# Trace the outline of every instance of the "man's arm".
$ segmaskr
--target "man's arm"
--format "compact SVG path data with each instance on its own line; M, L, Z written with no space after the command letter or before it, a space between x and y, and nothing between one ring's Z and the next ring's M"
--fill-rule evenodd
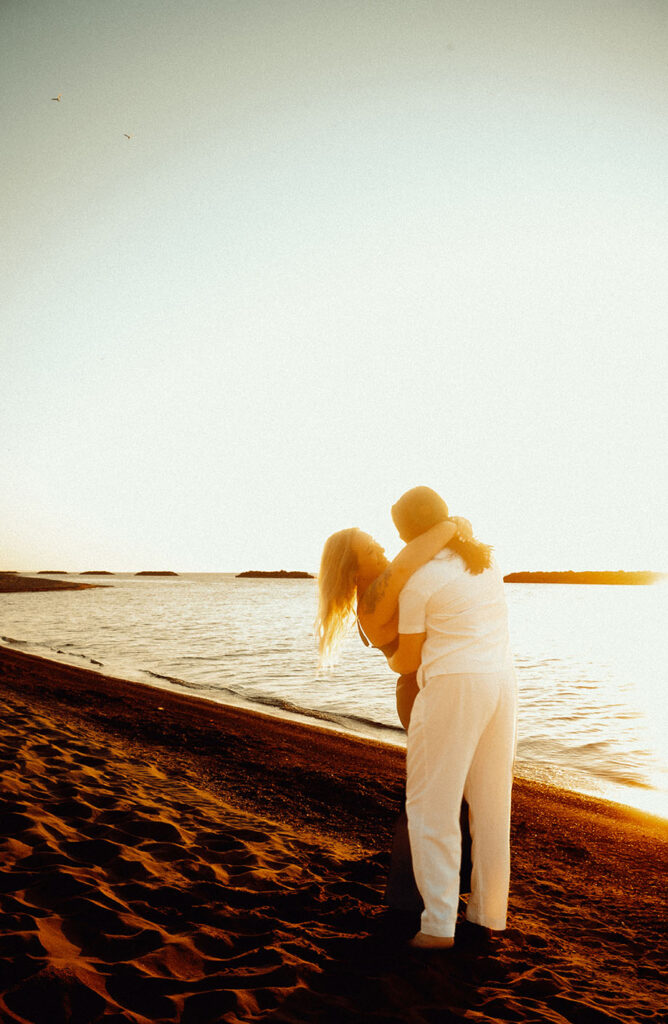
M389 667L394 671L402 675L416 672L420 665L423 644L426 638L426 632L410 634L400 633L398 637L398 646L396 651L388 660Z
M402 675L417 671L420 665L423 645L426 638L426 610L431 588L422 578L423 573L418 573L408 582L399 595L398 645L396 650L388 659L389 668Z

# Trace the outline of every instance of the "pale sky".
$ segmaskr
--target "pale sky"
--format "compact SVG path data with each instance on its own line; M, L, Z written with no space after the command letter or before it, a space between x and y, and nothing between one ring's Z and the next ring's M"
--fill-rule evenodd
M402 491L419 483L432 486L496 548L503 570L553 568L668 569L666 518L668 263L668 4L661 0L310 2L232 0L5 0L0 7L0 82L2 89L2 402L0 408L0 569L229 571L250 568L317 568L322 542L334 530L357 524L397 550L388 508Z

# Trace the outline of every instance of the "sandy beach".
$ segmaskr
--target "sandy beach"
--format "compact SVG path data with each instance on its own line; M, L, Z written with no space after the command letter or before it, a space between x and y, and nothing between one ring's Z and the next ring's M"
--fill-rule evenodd
M34 1024L98 1021L283 1022L553 1022L658 1021L665 1019L666 922L664 896L668 848L667 823L637 812L518 780L514 789L513 868L509 928L486 949L460 943L453 953L411 954L384 911L383 894L393 824L402 792L403 753L391 747L96 674L4 648L0 652L3 728L0 737L0 1020Z

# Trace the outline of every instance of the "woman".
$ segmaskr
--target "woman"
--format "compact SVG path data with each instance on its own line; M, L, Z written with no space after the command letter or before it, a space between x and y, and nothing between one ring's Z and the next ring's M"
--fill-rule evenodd
M355 612L362 641L379 649L389 658L395 652L398 633L398 601L400 592L412 574L448 545L463 557L469 571L476 575L490 564L491 549L472 538L471 524L466 519L452 517L437 524L408 543L390 564L387 560L383 548L368 534L356 528L345 529L329 537L324 546L318 578L319 602L316 626L321 664L332 664L352 616ZM399 676L397 683L397 711L403 727L407 729L413 702L417 694L416 675Z

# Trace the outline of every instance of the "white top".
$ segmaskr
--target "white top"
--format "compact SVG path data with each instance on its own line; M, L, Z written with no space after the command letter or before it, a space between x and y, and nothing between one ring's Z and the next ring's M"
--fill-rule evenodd
M507 610L502 573L494 560L489 568L476 575L469 573L462 558L446 548L412 575L400 593L399 604L399 634L427 633L417 680L420 687L436 675L500 671L512 665L509 639Z

